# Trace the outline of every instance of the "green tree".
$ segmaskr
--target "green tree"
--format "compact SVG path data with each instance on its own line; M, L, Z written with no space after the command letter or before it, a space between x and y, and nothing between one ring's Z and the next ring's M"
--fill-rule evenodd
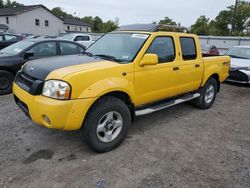
M230 33L230 29L229 27L231 23L232 17L232 12L225 10L224 10L219 13L219 15L214 19L216 20L211 21L209 25L210 27L210 34L214 35L225 36L229 35Z
M194 25L191 26L191 32L198 35L208 35L210 34L209 29L209 18L206 18L206 16L200 16L196 21Z
M159 21L159 25L160 24L172 25L176 26L178 24L170 18L169 17L165 17L164 19Z
M21 4L15 1L14 0L11 4L12 7L15 7L24 6L24 4Z
M242 1L241 0L238 4L236 11L235 18L234 20L233 15L234 17L235 6L233 5L227 8L227 10L222 10L219 14L215 19L215 20L210 22L210 28L211 34L216 35L221 35L225 36L228 35L232 35L230 34L241 36L246 34L247 32L247 27L250 16L250 2ZM235 24L234 31L232 31L232 27L233 21Z
M63 11L61 7L56 7L52 9L51 12L58 17L63 18L74 18L74 16Z
M94 18L91 16L86 16L82 18L83 21L89 24L93 25L94 21Z
M101 18L97 16L96 16L93 21L93 28L94 32L103 32L103 22Z
M8 8L15 7L24 6L24 5L19 3L15 1L12 2L11 0L5 0L7 1L0 0L0 8Z
M242 1L240 1L238 6L236 10L235 21L235 30L233 34L239 35L243 35L245 29L247 29L247 22L249 21L250 15L250 2ZM233 6L229 7L229 12L233 12L235 8L236 7Z
M4 8L4 1L2 0L0 0L0 8Z
M111 20L107 21L107 22L103 24L103 32L105 33L110 32L118 28L118 27L117 23Z

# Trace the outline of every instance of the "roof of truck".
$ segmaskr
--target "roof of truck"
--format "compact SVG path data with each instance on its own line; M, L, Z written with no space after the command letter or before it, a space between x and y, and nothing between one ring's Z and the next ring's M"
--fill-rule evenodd
M188 29L186 27L178 26L169 25L159 24L134 24L132 25L125 25L120 27L115 31L134 31L151 32L166 31L175 32L179 32L188 33Z

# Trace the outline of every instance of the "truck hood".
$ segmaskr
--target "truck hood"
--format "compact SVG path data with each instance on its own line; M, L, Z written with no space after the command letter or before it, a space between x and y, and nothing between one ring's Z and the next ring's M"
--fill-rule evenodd
M246 67L250 67L250 59L235 58L231 58L231 66L234 67L240 67L245 68Z
M96 67L97 66L105 66L107 63L107 61L97 57L92 57L85 55L69 55L67 56L63 56L47 58L35 60L29 62L25 64L22 70L24 73L34 78L41 80L45 80L49 74L53 72L57 72L57 78L57 79L60 79L65 76L72 73ZM59 78L58 77L59 75L61 77ZM110 62L108 63L112 63L114 62Z

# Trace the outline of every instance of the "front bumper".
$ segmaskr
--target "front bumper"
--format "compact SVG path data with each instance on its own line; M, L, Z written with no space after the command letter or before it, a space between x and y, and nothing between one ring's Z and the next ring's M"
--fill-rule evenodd
M56 129L71 130L77 130L81 128L83 121L88 110L92 104L95 99L94 98L69 100L65 101L52 99L39 95L35 96L30 94L21 88L15 83L13 85L13 91L16 102L19 107L23 110L25 114L29 117L37 124L44 126L48 128Z
M237 83L250 84L250 71L244 70L233 70L233 71L231 70L229 74L229 76L227 80L227 81Z

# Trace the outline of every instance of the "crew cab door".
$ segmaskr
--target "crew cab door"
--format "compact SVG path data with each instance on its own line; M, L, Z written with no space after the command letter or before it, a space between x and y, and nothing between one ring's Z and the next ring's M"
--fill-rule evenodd
M172 96L176 95L178 93L178 89L179 85L178 84L179 78L178 61L176 57L175 38L172 36L156 36L144 54L156 54L158 57L158 64L154 65L150 65L144 66L136 65L135 72L135 99L136 105L141 105L163 99Z
M181 59L180 68L180 81L182 93L186 93L188 92L197 90L200 87L203 74L203 61L201 55L202 54L197 52L201 51L201 49L197 47L199 43L198 39L191 37L184 36L180 36L179 38L179 42L181 51L180 55L182 60Z

